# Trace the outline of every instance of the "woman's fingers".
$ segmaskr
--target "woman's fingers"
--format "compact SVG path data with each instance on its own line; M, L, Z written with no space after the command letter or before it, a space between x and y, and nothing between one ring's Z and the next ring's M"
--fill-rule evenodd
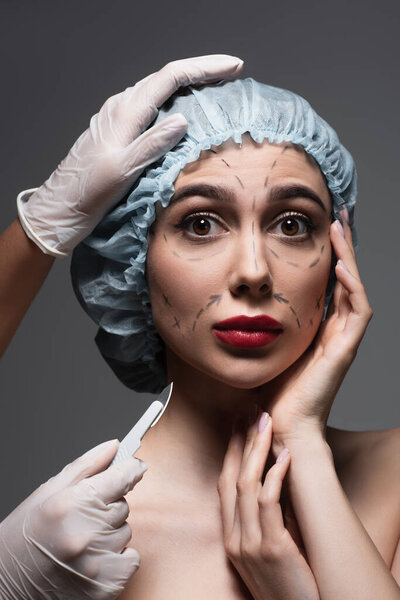
M240 533L240 527L239 516L236 509L237 494L236 491L236 482L239 475L242 459L245 442L245 437L237 421L236 426L233 431L225 454L223 465L218 481L217 489L220 497L221 513L224 539L226 545L232 540L232 536L236 525L236 530L239 525L239 535Z
M261 432L258 430L260 419L250 428L252 433L252 445L246 460L243 460L237 483L238 504L242 537L242 542L246 548L253 544L259 545L261 541L260 520L259 514L260 508L258 502L259 493L262 486L262 476L271 446L272 432L271 422L270 418L265 419L265 412L261 424L266 426Z
M286 448L278 457L276 462L269 470L266 475L262 489L258 499L260 510L260 521L262 538L265 542L264 549L271 551L278 549L286 532L280 503L283 481L290 464L290 456Z
M122 146L126 146L140 135L150 124L158 114L158 108L179 88L199 82L204 82L235 77L240 73L243 63L239 58L233 56L216 54L172 61L156 72L140 81L136 85L129 87L124 91L109 98L102 107L99 113L100 119L104 123L106 132L118 140Z

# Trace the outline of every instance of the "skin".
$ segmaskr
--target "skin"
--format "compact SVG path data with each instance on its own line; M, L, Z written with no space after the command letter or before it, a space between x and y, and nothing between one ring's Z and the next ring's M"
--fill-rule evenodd
M162 419L146 435L137 456L151 465L142 484L127 499L134 523L132 543L144 557L141 569L124 593L124 599L159 593L153 577L172 593L176 591L177 573L182 597L193 593L193 580L201 582L201 596L284 600L288 597L331 600L353 598L357 588L363 598L398 598L398 588L388 568L394 548L384 548L390 559L386 563L350 504L336 472L332 451L325 438L326 420L337 391L355 355L372 314L356 265L350 227L344 221L331 224L329 194L319 170L302 151L265 144L257 145L248 139L241 149L231 143L202 157L179 174L175 189L177 197L188 183L218 184L231 189L232 197L228 203L195 196L160 210L149 237L147 274L155 324L165 343L168 379L174 381L174 394ZM253 315L266 313L283 323L284 333L268 346L252 350L227 346L215 337L211 327L218 321L239 314ZM274 188L288 184L305 185L319 195L325 210L303 197L272 202ZM298 244L286 239L294 226L283 215L289 207L311 218L316 228ZM340 260L334 269L338 279L325 322L321 323L323 300L331 262L331 247ZM207 208L212 213L214 238L193 242L211 223L205 220L186 220L189 213ZM257 405L271 413L269 425L257 439L253 434L258 425L245 426L247 414L254 424ZM237 416L244 417L243 436L232 435L232 425ZM184 218L193 235L188 237L176 226ZM366 477L354 462L355 487ZM275 465L274 461L284 446L289 450L285 460ZM368 506L369 515L377 513L373 503Z

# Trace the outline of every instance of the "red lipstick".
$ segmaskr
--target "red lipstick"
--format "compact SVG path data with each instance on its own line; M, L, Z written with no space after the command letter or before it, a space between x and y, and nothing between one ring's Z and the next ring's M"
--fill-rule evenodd
M231 345L249 348L265 346L275 340L283 332L283 325L274 319L266 315L260 315L253 317L248 317L244 315L240 315L217 323L213 326L213 330L216 336L221 340Z

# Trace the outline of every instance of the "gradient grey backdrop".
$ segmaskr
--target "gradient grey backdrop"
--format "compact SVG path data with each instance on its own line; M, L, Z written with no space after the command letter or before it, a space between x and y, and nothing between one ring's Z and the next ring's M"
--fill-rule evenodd
M235 1L130 2L125 0L9 2L0 1L2 15L0 29L2 87L0 115L2 120L0 225L2 231L16 216L15 198L20 190L42 185L107 98L158 69L171 60L211 53L225 53L240 56L245 62L244 75L300 93L335 129L356 160L359 176L359 203L355 211L360 244L359 267L375 314L357 356L335 402L329 424L347 430L387 429L400 425L398 381L399 295L398 243L400 216L397 180L399 175L399 2L389 1L342 0L331 2L287 0ZM2 410L0 441L2 490L0 520L39 485L84 451L106 439L122 438L152 399L152 395L138 395L123 387L103 361L93 341L96 327L81 309L71 289L68 259L58 259L0 363Z

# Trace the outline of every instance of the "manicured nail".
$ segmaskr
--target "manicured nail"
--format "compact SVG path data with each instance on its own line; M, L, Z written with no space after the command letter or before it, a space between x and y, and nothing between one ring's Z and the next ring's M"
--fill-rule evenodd
M260 417L258 425L258 432L261 433L264 431L268 422L269 415L268 412L263 412Z
M286 457L289 454L289 450L286 448L284 448L281 452L277 458L276 462L282 462Z
M343 206L345 207L340 211L341 216L343 213L343 216L348 224L349 222L349 216L347 206Z
M338 264L343 267L346 271L350 273L349 269L348 268L344 262L340 259L337 261L337 265Z
M343 227L339 220L335 220L335 224L339 230L343 237L345 237L345 235Z

